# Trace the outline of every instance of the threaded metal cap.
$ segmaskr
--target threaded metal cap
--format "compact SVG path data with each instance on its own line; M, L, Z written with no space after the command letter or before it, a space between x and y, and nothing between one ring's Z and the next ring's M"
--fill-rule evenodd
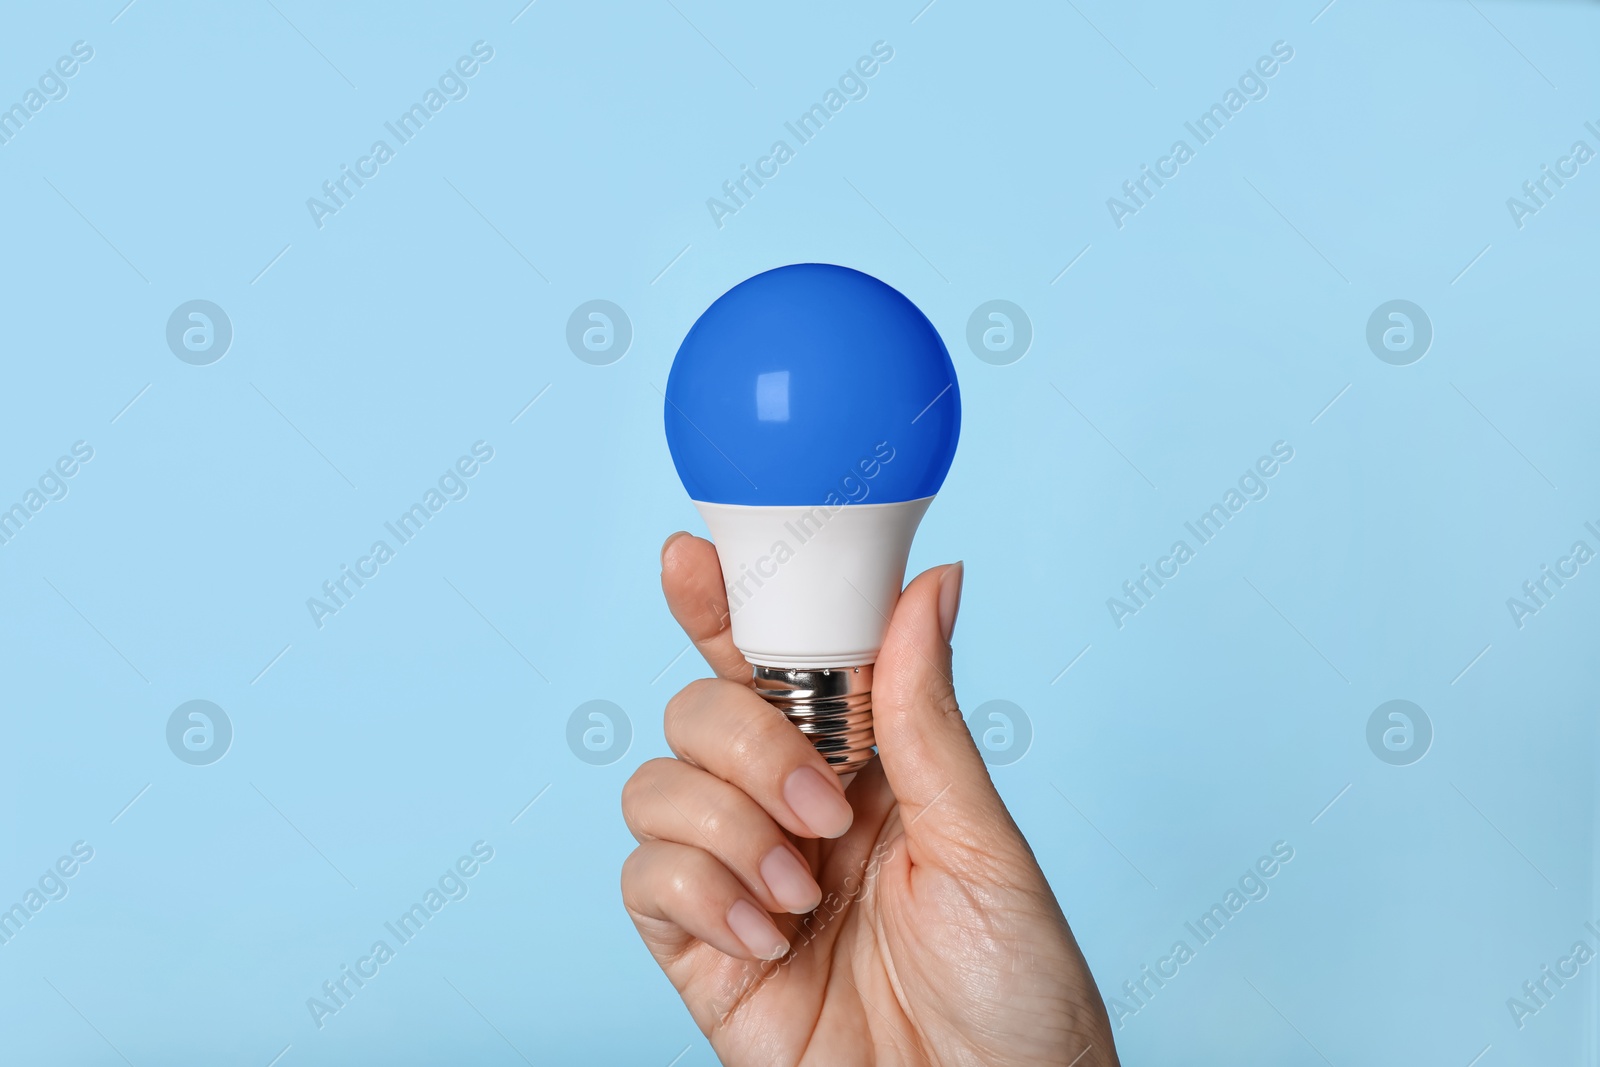
M832 768L841 775L859 770L875 756L871 696L873 664L821 669L795 669L754 665L753 683L756 691L804 733Z

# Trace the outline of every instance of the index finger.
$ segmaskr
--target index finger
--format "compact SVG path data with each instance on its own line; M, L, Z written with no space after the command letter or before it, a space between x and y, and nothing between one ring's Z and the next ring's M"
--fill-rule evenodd
M680 531L668 538L662 548L662 586L670 611L718 677L748 685L752 678L752 667L733 643L727 599L719 560L713 543Z

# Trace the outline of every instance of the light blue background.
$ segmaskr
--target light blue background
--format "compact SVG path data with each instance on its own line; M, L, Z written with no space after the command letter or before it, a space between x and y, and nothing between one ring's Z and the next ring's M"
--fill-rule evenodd
M1043 864L1107 996L1161 955L1276 840L1295 860L1117 1034L1126 1063L1534 1064L1594 1062L1595 965L1518 1030L1505 1004L1594 921L1594 725L1600 569L1590 565L1519 631L1504 602L1600 520L1594 323L1600 163L1592 163L1519 231L1504 202L1600 120L1594 4L1409 2L1077 5L573 3L327 9L298 0L212 5L117 1L10 8L0 40L0 103L17 99L79 39L95 56L0 152L5 228L0 502L8 506L80 438L96 456L0 553L5 700L0 903L10 903L79 839L96 855L0 954L7 1063L264 1064L591 1062L702 1065L714 1059L619 906L620 784L663 746L660 708L703 668L661 604L656 549L674 528L701 529L666 455L659 396L675 346L704 306L741 278L787 261L833 260L879 275L923 307L952 348L964 392L963 446L912 554L913 570L963 557L969 566L955 664L965 707L1006 698L1032 718L1033 748L995 777ZM469 487L319 631L304 604L479 439L496 451ZM470 887L319 1031L305 1005L478 839L496 850ZM1121 231L1104 203L1280 39L1295 59ZM1104 604L1279 439L1295 459L1120 631ZM879 39L896 55L744 210L716 228L704 204ZM495 58L320 231L304 204L479 39ZM1437 336L1420 363L1388 366L1365 346L1367 316L1392 297L1425 307ZM196 297L224 307L236 336L220 363L191 367L166 348L168 314ZM224 707L236 736L220 763L190 767L166 748L167 716L197 697ZM1390 767L1366 746L1367 716L1393 697L1424 707L1436 736L1420 763ZM593 367L566 348L568 314L597 297L625 307L636 334L620 362ZM627 709L635 739L619 762L594 768L567 749L568 714L596 697ZM1024 307L1036 337L1019 363L993 367L965 345L967 317L991 298Z

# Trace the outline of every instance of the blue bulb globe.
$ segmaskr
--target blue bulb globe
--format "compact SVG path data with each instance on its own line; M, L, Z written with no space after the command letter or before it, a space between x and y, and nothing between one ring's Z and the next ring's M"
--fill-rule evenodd
M706 503L767 506L906 502L933 496L942 485L954 456L960 428L960 399L953 362L933 325L909 299L886 283L853 269L827 264L796 264L770 270L740 283L718 298L695 322L677 352L666 388L665 430L675 467L691 498Z

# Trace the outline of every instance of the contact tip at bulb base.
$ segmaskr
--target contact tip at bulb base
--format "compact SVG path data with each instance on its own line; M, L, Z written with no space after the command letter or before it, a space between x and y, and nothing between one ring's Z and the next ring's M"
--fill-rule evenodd
M831 767L840 775L861 770L875 755L871 696L873 665L813 669L754 666L753 684L756 691L804 733Z

